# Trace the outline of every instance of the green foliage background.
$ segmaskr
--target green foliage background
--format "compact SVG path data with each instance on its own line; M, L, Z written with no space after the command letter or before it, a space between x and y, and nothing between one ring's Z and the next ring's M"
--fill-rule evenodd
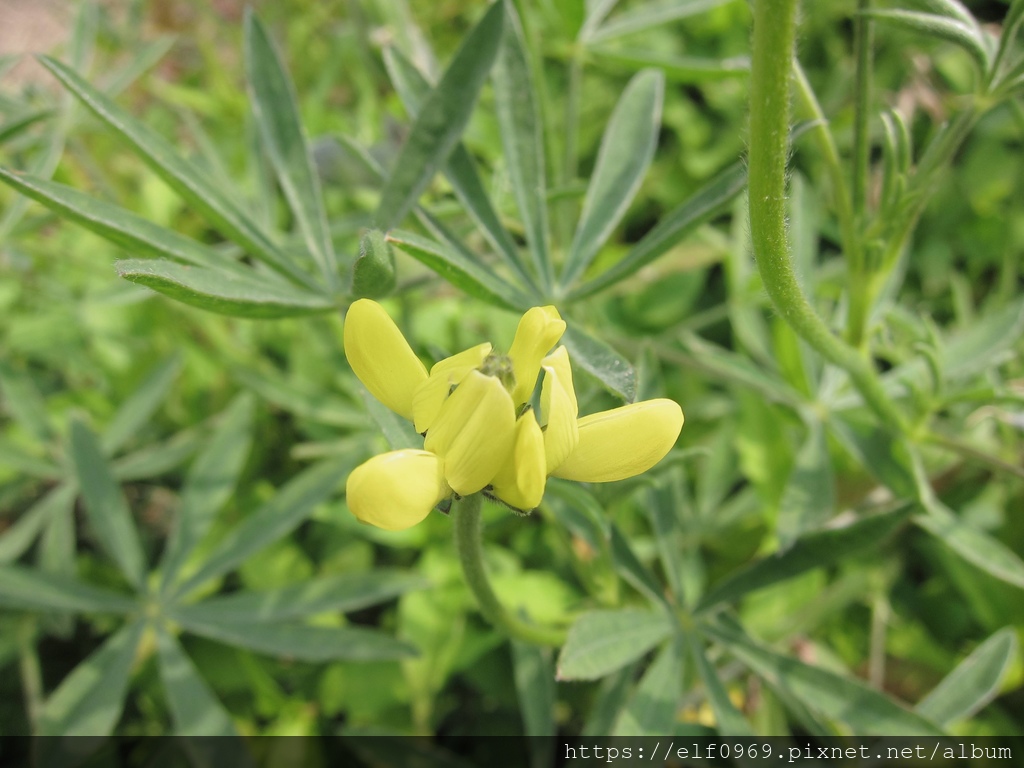
M855 2L803 4L797 51L809 87L796 104L787 208L795 271L818 312L841 333L858 294L868 302L863 338L851 337L910 426L904 434L878 419L840 368L826 364L771 305L752 257L744 189L751 13L745 2L514 2L523 33L479 2L288 2L256 4L261 26L233 3L82 5L68 44L47 66L67 87L3 88L0 104L0 219L0 666L2 733L547 734L1021 733L1024 517L1021 252L1024 247L1020 41L1009 35L1006 59L951 0L913 4L913 17L875 3L868 109L856 109ZM341 346L342 311L354 294L380 296L425 361L488 340L507 348L521 310L553 301L567 319L583 414L654 395L677 399L687 416L679 445L652 474L592 488L552 482L541 510L524 518L487 506L486 555L498 596L537 622L570 629L562 650L511 641L482 620L463 581L444 514L398 534L360 526L344 506L344 478L361 460L407 438L350 374ZM169 159L120 118L99 119L80 103L102 99L175 148ZM1024 11L1021 2L971 7L982 23L1010 28ZM854 264L837 189L856 186L854 242L863 261ZM471 194L454 163L460 156L477 170L482 196ZM166 177L189 180L200 167L210 186L182 195ZM857 121L868 125L868 166L858 165ZM388 245L359 250L372 226L388 230ZM508 98L532 93L537 111Z

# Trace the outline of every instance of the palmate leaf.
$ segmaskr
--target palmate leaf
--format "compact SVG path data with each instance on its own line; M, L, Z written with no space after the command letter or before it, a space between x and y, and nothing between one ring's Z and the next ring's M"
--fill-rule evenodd
M105 736L112 732L120 717L136 652L145 624L136 620L113 635L96 651L76 667L47 699L40 714L39 727L40 735L80 736Z
M562 340L568 349L573 363L593 376L610 391L628 403L634 402L636 395L636 372L632 365L614 349L602 340L592 335L573 322L569 322Z
M640 680L619 716L611 735L618 736L652 736L672 733L676 720L676 713L682 693L683 664L678 643L670 642L663 647Z
M941 15L901 9L873 9L862 13L870 18L885 22L953 43L961 47L975 59L982 72L987 72L990 64L991 54L988 42L980 28L974 23L968 23L961 19Z
M176 614L186 620L200 622L240 623L253 625L305 618L319 613L355 611L390 600L412 590L427 588L429 582L424 578L394 570L374 570L366 572L335 574L309 580L298 584L260 592L244 592L209 598L198 603L176 609Z
M237 732L228 713L198 673L176 640L163 629L158 629L157 634L157 644L160 662L160 672L174 725L175 734L181 736L235 736Z
M410 232L396 230L388 233L387 240L415 258L461 290L490 304L508 309L523 310L533 305L533 300L526 294L503 280L484 264L459 251Z
M320 269L330 292L337 288L338 265L327 222L319 180L313 165L307 139L300 119L294 86L270 37L252 10L247 7L245 17L245 56L248 84L256 123L280 184L309 250Z
M213 523L217 512L229 499L248 456L252 440L253 400L250 395L241 395L235 399L222 415L220 425L190 466L183 486L177 519L165 552L161 570L162 583L165 591L175 582L181 568L197 544L205 537Z
M156 173L193 208L213 224L215 228L253 256L296 283L312 290L317 290L316 282L301 270L289 256L271 241L269 237L230 197L219 189L203 170L184 160L169 143L115 104L112 100L92 86L65 64L44 56L39 59L77 98L118 135L127 141L152 170Z
M791 696L818 715L844 723L854 732L881 736L942 735L941 730L928 720L860 681L780 655L749 638L740 628L724 621L706 625L707 632L726 647L732 654L777 690Z
M138 610L138 602L129 596L87 584L69 576L13 565L2 565L0 569L0 605L13 609L52 612L82 612L123 614Z
M180 358L173 356L154 368L133 394L118 409L107 427L103 430L100 441L104 453L109 456L117 451L135 435L149 420L166 398L175 379L181 368Z
M550 286L553 281L553 271L548 244L548 225L542 119L538 102L538 89L530 65L521 23L513 3L505 3L507 12L504 37L494 72L496 109L505 161L532 256L534 268L544 285Z
M274 496L227 534L211 551L204 562L172 593L175 597L184 595L208 581L221 576L236 567L246 559L289 533L311 514L316 506L326 500L336 489L340 488L357 459L348 455L342 459L324 461L305 470L280 488Z
M665 253L696 228L724 211L746 187L746 170L742 163L738 163L723 170L688 199L663 217L656 226L631 248L621 260L593 278L570 291L569 300L577 300L591 296L612 286L635 273Z
M997 695L1000 683L1017 654L1018 644L1014 628L1008 627L995 633L979 646L941 681L915 708L918 713L945 728L955 721L969 718Z
M516 244L501 221L492 204L477 170L474 160L461 141L455 145L444 166L443 170L457 196L506 265L522 279L525 286L532 286L532 278L523 266ZM422 102L431 92L431 84L419 70L397 48L389 47L384 50L384 61L393 85L396 89L408 113L414 118L418 115Z
M138 589L143 589L147 567L138 531L127 502L102 451L98 438L85 423L76 418L71 423L71 453L88 520L100 544L117 563L128 580Z
M249 624L211 620L200 621L171 609L171 616L189 631L210 639L281 658L312 662L337 660L367 661L400 659L417 655L416 647L380 632L364 628L316 626L293 622Z
M590 24L589 34L583 41L589 43L595 43L614 39L695 15L732 1L733 0L646 0L648 1L616 16L603 24ZM601 3L601 16L610 12L612 3Z
M302 316L326 312L336 308L334 301L318 291L305 292L300 288L262 277L256 273L246 276L202 267L182 265L165 260L125 259L115 263L118 274L129 281L143 285L180 302L215 313L238 317L263 319Z
M722 603L732 601L815 568L830 567L844 559L866 551L876 551L881 544L910 517L910 506L905 506L896 510L864 518L845 527L811 533L799 539L788 550L748 564L716 585L703 596L696 609L699 613L706 611Z
M237 262L192 239L149 221L120 207L94 198L71 187L28 174L11 172L0 168L0 180L63 217L76 223L138 256L163 258L184 264L211 267L241 275L250 274L249 270Z
M625 609L614 611L594 611L583 614L573 625L559 656L556 677L560 680L590 680L602 677L641 657L673 632L673 623L664 611L648 611Z
M400 223L453 150L470 118L478 94L492 66L500 44L504 15L504 3L494 3L463 41L437 86L423 101L410 133L398 156L381 196L376 218L379 229L389 230Z
M665 79L657 70L645 70L634 76L620 98L604 133L593 174L584 201L579 223L567 256L561 280L562 286L569 286L581 276L621 219L639 188L653 157L659 131Z
M817 527L833 516L835 492L830 458L824 426L818 419L809 420L807 435L797 454L794 468L786 484L779 506L777 529L781 549L787 549L804 533Z
M926 499L927 511L913 519L916 524L936 537L947 547L978 568L1009 584L1024 589L1024 561L1010 548L985 532L967 523L939 501Z
M749 724L732 702L718 672L707 657L700 638L694 635L687 635L688 642L692 656L696 664L699 676L705 688L707 699L714 713L719 734L723 736L751 736L755 735Z

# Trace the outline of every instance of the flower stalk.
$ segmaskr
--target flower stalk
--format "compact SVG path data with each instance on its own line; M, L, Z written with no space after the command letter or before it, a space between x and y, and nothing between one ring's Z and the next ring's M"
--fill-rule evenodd
M795 331L828 361L847 371L853 383L883 425L903 434L908 430L906 419L887 396L873 368L856 350L835 336L811 306L796 279L786 231L785 178L788 153L790 102L790 82L795 37L797 0L758 0L755 4L752 61L749 154L749 190L750 224L754 255L766 290L774 306Z
M563 630L531 624L521 620L509 613L501 603L491 585L483 558L481 512L483 494L473 494L456 501L452 507L455 546L466 582L473 594L483 616L493 625L515 639L534 644L557 647L565 643L566 634Z

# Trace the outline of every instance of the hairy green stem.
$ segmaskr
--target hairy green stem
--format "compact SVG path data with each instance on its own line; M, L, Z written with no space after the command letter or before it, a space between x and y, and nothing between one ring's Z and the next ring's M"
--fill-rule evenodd
M500 602L492 587L487 574L483 556L481 515L482 495L478 493L463 498L453 505L452 511L456 549L466 581L474 595L481 612L487 620L512 638L539 645L560 646L565 642L565 633L559 629L538 626L524 622L510 614Z
M852 186L852 195L854 210L858 217L862 217L866 207L870 148L869 133L871 81L872 20L865 15L870 5L870 0L859 0L857 14L855 18L855 49L856 61L855 86L854 160Z
M796 25L796 0L759 0L755 3L751 87L749 158L749 188L750 226L755 258L766 290L776 309L798 334L827 360L847 371L854 385L884 426L901 432L907 431L904 417L887 396L874 370L858 352L835 336L811 307L795 276L786 229L785 180L788 151L790 82Z

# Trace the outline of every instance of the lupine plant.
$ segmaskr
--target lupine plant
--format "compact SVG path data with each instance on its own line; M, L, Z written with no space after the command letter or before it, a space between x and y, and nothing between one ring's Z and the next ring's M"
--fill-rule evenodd
M68 245L85 286L104 279L100 306L130 305L118 338L76 348L76 369L38 343L16 343L0 365L4 409L0 602L16 638L0 657L18 665L25 729L35 733L475 733L666 735L1020 733L1024 475L1021 465L1021 175L998 170L1017 162L1024 119L1024 1L983 22L957 0L828 4L730 0L456 3L469 26L442 67L405 4L364 1L339 22L309 3L284 26L296 74L254 11L241 17L246 101L219 62L204 85L148 83L160 98L204 110L205 124L187 117L189 150L167 137L159 107L132 106L118 93L170 45L162 39L134 53L127 75L105 83L87 72L88 12L65 59L39 59L65 90L57 112L18 104L0 127L8 210L1 233L32 279L63 286L53 243ZM74 382L124 379L149 341L165 357L118 400L84 397ZM76 668L47 670L48 642L72 643L78 631L91 639ZM317 64L325 24L337 34L346 72ZM53 311L16 292L1 297L17 318ZM58 167L65 139L81 129L96 140L71 146ZM83 245L66 236L65 222L91 233ZM348 111L324 108L337 89ZM129 166L129 182L102 182Z

